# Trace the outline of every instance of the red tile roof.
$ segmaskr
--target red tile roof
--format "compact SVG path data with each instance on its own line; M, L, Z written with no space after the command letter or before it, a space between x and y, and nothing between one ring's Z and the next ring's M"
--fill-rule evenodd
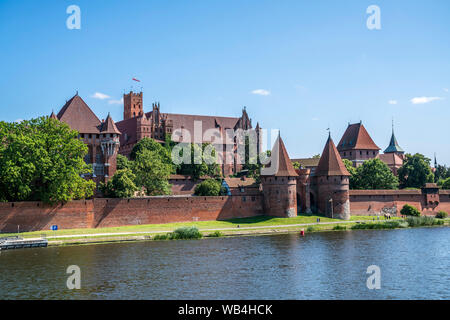
M74 130L76 130L81 133L100 133L101 122L95 114L83 100L79 95L75 95L64 105L56 117L61 121L66 123Z
M119 131L110 115L109 113L106 119L101 125L101 132L104 133L121 134L121 132Z
M393 153L384 153L386 154L382 154L378 155L378 158L382 161L389 166L393 166L400 167L403 165L403 161L397 154Z
M288 177L297 177L298 175L293 166L287 152L286 148L282 139L280 135L279 135L276 141L272 150L272 156L276 155L278 152L278 170L276 174L273 175L275 176Z
M238 178L224 178L225 181L230 188L249 187L259 187L259 186L253 178L244 178L246 179Z
M350 174L346 168L332 139L331 136L329 136L318 165L315 171L315 176L350 176Z
M312 168L317 167L320 160L320 158L298 158L296 159L291 159L291 161L292 163L297 162L303 167L308 168Z
M374 142L363 125L359 123L349 125L344 134L337 147L339 151L354 150L361 150L359 149L368 150L381 150Z
M128 144L128 143L135 144L137 141L137 121L138 117L135 117L120 121L115 124L118 129L122 134L120 138L120 143L121 145Z

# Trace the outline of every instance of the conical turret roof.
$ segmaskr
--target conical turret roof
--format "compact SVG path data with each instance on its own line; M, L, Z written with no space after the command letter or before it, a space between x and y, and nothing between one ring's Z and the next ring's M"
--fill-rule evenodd
M404 151L399 145L397 141L394 133L394 129L392 129L392 134L389 146L387 148L384 152L385 153L404 153Z
M298 175L295 170L291 162L287 152L286 148L282 139L280 135L279 135L275 143L271 153L272 157L278 155L278 165L277 172L272 176L293 177L297 177Z
M315 171L315 176L350 176L350 174L346 168L332 139L330 134L327 141L327 142L323 151L318 165Z
M50 116L50 118L58 120L58 119L55 113L54 114L53 110Z
M106 133L121 134L121 133L117 128L113 120L110 115L109 113L106 119L101 125L101 130L100 128L101 133Z

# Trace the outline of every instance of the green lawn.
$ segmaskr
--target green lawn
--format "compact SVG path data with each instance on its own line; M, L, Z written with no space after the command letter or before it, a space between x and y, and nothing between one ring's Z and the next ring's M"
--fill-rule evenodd
M71 235L87 235L91 234L124 232L129 233L153 231L165 231L169 232L184 226L195 226L200 230L208 229L235 228L239 225L240 228L253 227L274 226L312 223L316 223L319 217L321 222L343 221L338 219L333 219L315 215L302 215L291 218L279 218L266 216L262 216L247 218L240 218L223 221L209 221L187 222L162 224L140 225L90 229L67 229L55 231L46 230L31 232L21 233L21 237L38 237L44 234L48 237L54 236ZM353 216L350 221L361 220L372 220L373 217L363 216ZM12 232L11 234L1 234L0 236L18 235Z

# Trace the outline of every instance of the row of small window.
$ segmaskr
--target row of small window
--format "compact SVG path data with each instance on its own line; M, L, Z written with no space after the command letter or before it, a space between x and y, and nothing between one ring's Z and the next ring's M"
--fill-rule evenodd
M256 201L256 197L254 196L252 196L251 199L252 202ZM243 196L242 199L243 202L246 202L247 200L245 196Z
M105 138L110 138L111 136L111 134L85 134L81 133L80 136L82 138L92 138L93 136L97 139L107 137ZM112 137L116 137L116 134L112 134Z
M368 151L366 151L366 155L369 155L370 152ZM376 151L373 151L373 155L375 156L376 155ZM345 156L347 155L346 152L343 152L344 157ZM352 156L352 152L349 152L349 156ZM363 151L360 151L360 155L364 154L363 153Z

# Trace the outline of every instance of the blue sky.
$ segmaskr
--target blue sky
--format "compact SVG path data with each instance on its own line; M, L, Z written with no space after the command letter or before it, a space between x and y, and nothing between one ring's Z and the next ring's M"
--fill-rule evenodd
M261 126L268 129L279 128L291 157L309 157L322 151L329 127L337 143L349 123L362 121L376 143L383 149L387 147L391 132L391 118L395 119L396 135L400 145L409 153L420 152L431 158L436 151L439 163L450 164L449 132L450 102L450 1L363 1L287 1L248 0L244 1L158 1L42 0L38 1L0 0L0 66L1 120L12 121L45 115L58 110L77 91L100 118L105 118L109 111L116 122L122 119L123 106L118 103L124 91L144 86L144 108L149 112L152 102L160 101L162 112L238 116L245 105L254 125L259 121ZM68 30L66 8L73 3L81 8L81 30ZM369 30L366 26L367 6L379 5L381 12L381 30ZM104 100L93 98L96 92L111 97ZM142 81L140 85L131 81L134 76Z

